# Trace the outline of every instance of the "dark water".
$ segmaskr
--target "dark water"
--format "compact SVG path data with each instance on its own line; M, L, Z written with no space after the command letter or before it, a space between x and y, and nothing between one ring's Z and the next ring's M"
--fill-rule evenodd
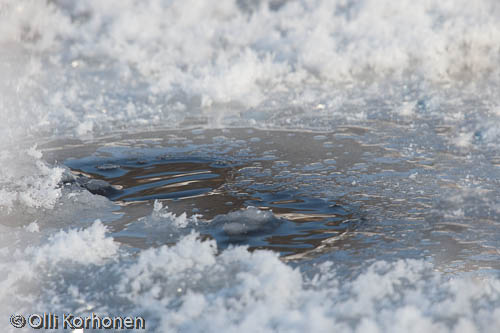
M82 144L76 141L63 144L57 142L43 146L48 162L61 161L77 176L78 183L92 192L106 196L118 205L117 218L105 221L117 240L136 249L175 243L192 230L217 240L219 249L223 249L232 244L247 245L252 249L273 249L288 259L323 258L348 265L357 265L365 260L407 258L432 260L445 270L495 269L499 266L491 257L491 245L497 242L496 234L489 231L494 224L495 214L491 209L481 210L459 181L467 169L470 174L483 172L474 159L437 152L423 153L418 150L398 149L398 143L377 144L376 128L340 127L329 133L259 130L244 128L176 131L172 130L133 134L120 133ZM491 184L491 191L484 194L481 200L486 207L495 200L497 189ZM184 225L179 228L173 214L182 217ZM158 211L154 209L155 199L164 207Z
M154 200L158 200L172 212L178 215L186 213L188 217L197 214L201 217L197 228L202 234L216 239L221 250L231 244L249 245L251 249L272 249L284 255L298 254L320 247L327 239L336 238L355 228L361 221L359 211L343 203L341 199L333 198L325 193L324 182L333 180L338 173L337 168L350 164L352 157L358 155L360 149L350 139L338 140L335 144L322 135L309 133L255 131L250 129L240 129L225 133L218 131L193 131L185 137L175 132L155 133L156 139L142 140L127 139L124 145L122 139L110 142L97 142L94 152L80 152L76 149L57 151L57 157L72 154L79 157L66 158L64 162L77 177L79 183L94 193L103 195L120 205L122 216L110 225L117 239L132 246L146 247L154 237L157 245L173 242L169 234L163 238L144 233L137 220L151 214ZM334 159L331 150L339 150ZM272 212L260 216L258 212ZM289 145L292 139L298 145ZM315 191L319 184L321 191ZM318 156L325 157L318 161ZM300 161L295 160L300 155Z

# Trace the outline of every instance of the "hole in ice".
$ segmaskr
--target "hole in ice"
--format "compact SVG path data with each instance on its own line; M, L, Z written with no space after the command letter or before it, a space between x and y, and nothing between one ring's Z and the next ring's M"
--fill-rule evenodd
M221 249L233 244L246 244L252 249L262 248L275 250L285 255L303 253L320 247L325 241L339 236L355 227L359 220L344 204L315 193L311 185L314 181L325 186L323 180L334 178L333 172L347 161L346 153L334 164L334 156L326 154L333 148L324 146L318 135L299 133L305 148L299 155L286 150L296 147L289 143L289 133L271 133L238 132L239 136L229 138L216 131L212 133L206 131L197 143L196 133L190 138L167 137L147 144L135 142L122 145L118 142L108 142L98 147L92 155L66 159L65 164L73 170L79 184L93 193L103 195L120 204L123 217L111 226L117 239L135 247L144 247L175 243L178 238L193 228L205 235L216 239ZM329 139L336 148L344 147L330 137ZM357 151L349 147L349 154ZM292 175L295 170L300 176ZM161 206L153 205L157 201Z

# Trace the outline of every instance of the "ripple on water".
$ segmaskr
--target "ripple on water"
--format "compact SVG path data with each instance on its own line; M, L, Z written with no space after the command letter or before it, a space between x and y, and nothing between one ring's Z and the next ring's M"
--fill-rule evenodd
M115 190L105 192L94 189L94 193L101 194L118 203L122 208L123 217L113 223L112 227L120 241L138 247L175 242L177 232L162 233L161 229L166 227L156 220L156 232L147 231L147 226L141 227L140 220L151 216L152 202L161 201L174 214L200 215L201 222L191 227L210 237L215 238L222 249L232 244L246 244L252 249L272 249L284 255L297 254L315 249L326 240L340 235L354 228L356 219L353 212L336 200L319 195L311 190L311 181L317 181L337 168L318 162L318 150L323 157L330 148L324 146L317 136L300 134L309 146L310 162L303 166L295 160L297 156L286 149L288 137L287 133L259 132L259 141L253 133L246 133L248 137L231 138L214 135L212 140L197 141L173 138L171 134L164 134L164 141L178 143L175 147L168 143L164 145L156 140L150 140L154 145L144 147L144 142L133 144L124 147L120 142L108 142L104 145L97 145L94 153L76 158L67 158L65 164L86 184L97 181L105 182ZM302 175L295 179L290 175L296 171ZM275 147L270 158L269 146ZM210 131L204 131L205 136L210 136ZM240 153L243 149L246 153L243 158ZM308 161L301 156L301 162Z

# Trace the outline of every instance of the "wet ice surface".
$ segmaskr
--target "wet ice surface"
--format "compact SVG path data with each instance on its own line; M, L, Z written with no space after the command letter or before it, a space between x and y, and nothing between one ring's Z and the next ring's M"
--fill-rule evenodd
M152 332L500 332L499 234L500 88L500 2L491 0L421 1L359 0L162 1L92 0L84 1L0 1L0 303L0 325L3 331L21 331L2 324L13 313L55 313L143 315Z
M349 150L338 148L342 151L335 160L331 151L334 143L325 144L311 133L267 131L248 129L230 129L184 132L171 131L147 134L155 137L98 144L93 156L76 159L68 159L64 162L77 176L80 184L94 193L103 194L122 205L123 217L113 223L117 238L127 243L127 238L133 239L134 244L141 241L158 245L172 243L179 235L170 231L163 221L156 221L152 229L137 226L134 220L151 214L152 204L155 200L161 201L173 213L195 215L198 223L183 229L185 234L193 228L216 239L221 250L231 243L249 245L250 249L261 248L273 249L284 254L302 253L316 248L327 239L339 236L360 222L361 218L356 210L351 211L340 203L342 199L332 196L324 186L319 193L319 181L333 180L339 173L337 166L352 163L357 153L349 152L357 147L343 139ZM65 154L64 150L54 152L56 160L59 154ZM307 158L298 160L296 156L303 156L307 149ZM95 188L95 182L103 182L101 188ZM298 146L288 145L287 141L297 142ZM68 148L71 152L78 154L78 149Z
M410 149L397 149L398 142L377 143L376 127L340 127L334 132L267 131L245 128L214 130L174 130L120 135L95 141L90 145L70 145L46 149L46 159L61 161L85 182L102 182L102 187L91 188L84 184L91 192L103 194L120 206L117 219L108 224L117 240L133 247L143 248L173 243L193 230L216 240L220 250L231 244L249 245L251 250L259 248L277 251L287 260L306 258L318 260L332 260L351 269L358 268L373 260L392 260L409 258L430 260L439 270L457 273L470 271L497 272L499 267L497 247L500 240L498 234L498 169L482 154L445 153L438 150L425 151L416 144ZM428 135L440 135L427 130Z
M61 225L53 224L61 213L54 209L46 220L39 213L37 221L4 233L4 244L19 244L2 250L3 263L0 269L12 277L3 281L2 298L21 313L45 310L80 313L122 313L144 316L153 331L266 331L408 331L412 329L436 331L486 331L499 325L500 287L498 280L498 190L496 166L479 151L466 154L422 149L424 142L410 150L398 149L398 136L388 139L384 130L382 143L375 124L371 127L341 127L329 132L278 131L241 128L214 130L171 130L133 134L121 133L86 142L53 142L40 146L46 161L71 168L73 174L63 177L61 206L71 210L73 216ZM88 211L78 218L79 210L91 206L98 210L99 222L85 222ZM98 204L107 198L89 193L111 188L103 193L116 203ZM18 268L14 273L9 267L15 262ZM272 251L252 251L261 247Z

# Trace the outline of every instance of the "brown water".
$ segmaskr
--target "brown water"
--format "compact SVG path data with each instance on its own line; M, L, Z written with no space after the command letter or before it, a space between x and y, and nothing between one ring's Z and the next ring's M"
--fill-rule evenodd
M331 135L302 132L260 131L249 129L233 129L229 130L194 130L190 132L170 131L140 134L140 140L133 135L120 134L80 146L77 142L45 152L48 160L63 159L77 177L85 180L96 179L105 181L113 187L112 191L93 192L105 195L121 206L119 213L124 214L110 225L118 240L137 247L148 247L148 235L140 232L128 232L136 221L151 214L153 201L158 200L168 206L168 210L178 215L186 212L188 216L195 214L201 215L201 232L208 236L217 239L221 248L231 244L248 244L251 249L261 248L272 249L286 255L298 254L325 247L329 239L337 239L346 232L353 231L362 220L360 212L344 203L341 196L332 196L324 186L329 182L334 190L336 178L345 170L356 164L362 154L377 147L363 147L347 137L339 139ZM223 230L228 221L211 225L212 219L234 212L244 210L248 207L256 207L262 211L271 211L276 224L271 227L265 224L238 236L228 234ZM362 129L345 129L345 135L362 132ZM169 236L154 243L170 243Z

